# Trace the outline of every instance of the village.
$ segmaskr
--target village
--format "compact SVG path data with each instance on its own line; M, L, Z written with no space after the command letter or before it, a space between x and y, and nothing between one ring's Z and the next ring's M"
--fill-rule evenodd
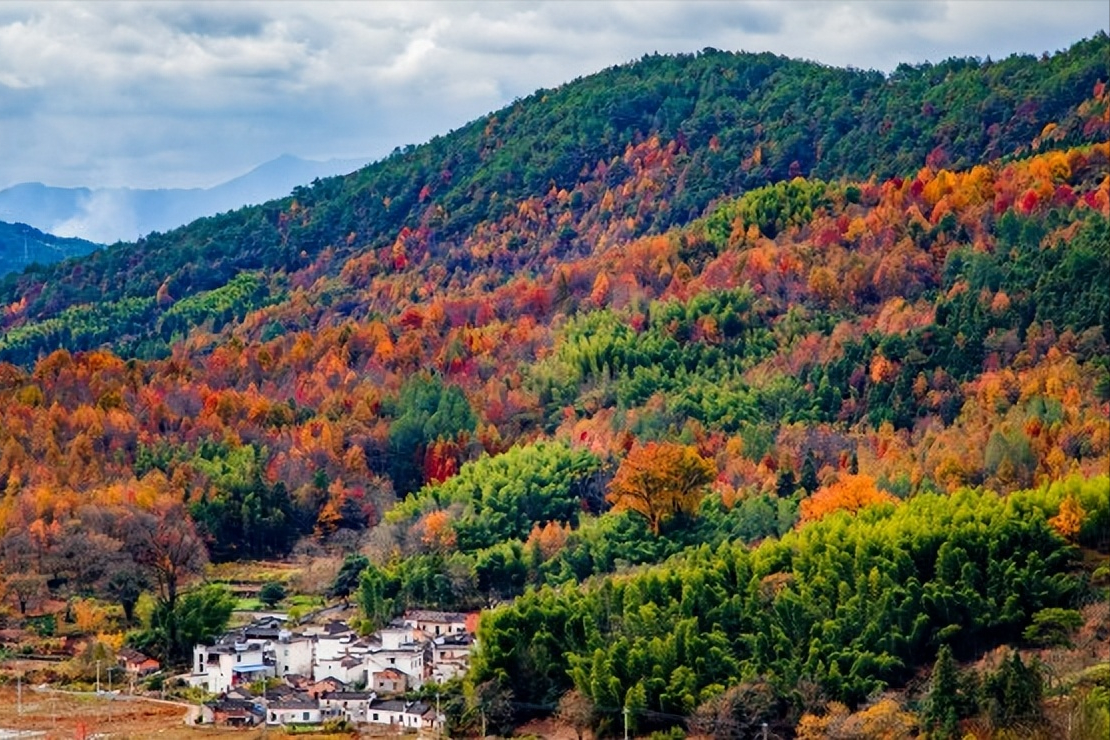
M225 633L213 645L199 644L194 647L191 672L181 677L190 685L218 697L204 704L195 722L228 726L259 726L319 725L338 719L356 725L377 724L405 731L442 731L444 717L433 704L405 699L405 693L417 690L429 682L441 683L466 673L479 614L413 610L371 635L361 636L344 621L334 620L297 629L281 616L266 616Z

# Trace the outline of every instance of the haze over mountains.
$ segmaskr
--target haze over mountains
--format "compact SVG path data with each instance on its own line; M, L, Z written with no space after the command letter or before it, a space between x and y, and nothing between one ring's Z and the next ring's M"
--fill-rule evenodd
M52 187L41 183L22 183L0 190L0 221L25 224L61 237L74 237L106 244L118 241L132 241L153 231L165 231L203 217L285 196L296 186L307 184L318 178L349 173L366 164L369 159L334 159L323 161L310 160L283 154L239 177L209 188L140 189L83 187L77 188Z

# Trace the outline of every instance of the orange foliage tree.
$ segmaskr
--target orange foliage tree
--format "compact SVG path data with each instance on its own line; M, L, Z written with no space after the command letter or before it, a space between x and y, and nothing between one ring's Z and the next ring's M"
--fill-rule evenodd
M417 530L421 532L421 542L430 549L443 552L452 550L456 544L457 538L448 513L441 510L435 510L424 515L417 526Z
M889 493L876 489L874 478L861 474L846 474L831 485L820 489L810 497L801 502L800 511L800 522L804 523L817 520L834 511L841 510L855 512L867 506L885 502L894 503L899 500Z
M632 510L646 518L654 534L658 534L663 521L678 513L693 514L697 510L707 485L714 479L716 472L714 464L700 456L693 447L670 443L652 443L646 445L633 447L621 464L609 487L607 498L616 510Z

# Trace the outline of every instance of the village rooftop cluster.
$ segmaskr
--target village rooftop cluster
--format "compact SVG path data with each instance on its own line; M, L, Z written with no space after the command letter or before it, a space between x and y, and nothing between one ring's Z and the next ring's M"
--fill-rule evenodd
M420 701L407 701L400 697L430 681L440 683L465 674L473 645L478 614L422 611L409 611L388 626L368 636L360 636L346 623L338 620L293 631L281 617L265 617L226 633L212 645L196 644L188 683L220 697L206 704L200 718L203 722L230 725L269 725L318 724L335 719L357 724L372 723L398 726L414 730L435 730L442 726L442 717L434 707ZM284 683L260 693L248 687L279 678Z

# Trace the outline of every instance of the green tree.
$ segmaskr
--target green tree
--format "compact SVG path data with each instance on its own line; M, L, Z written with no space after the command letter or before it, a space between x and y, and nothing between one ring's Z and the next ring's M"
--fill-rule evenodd
M1013 651L997 670L987 676L983 684L983 696L987 711L994 726L1000 729L1016 729L1032 733L1043 721L1042 699L1044 686L1040 665L1035 661L1029 665L1025 664L1017 652Z
M958 737L958 677L951 649L948 645L942 645L938 652L936 661L933 668L923 720L936 737L944 738Z
M1079 611L1072 609L1067 609L1056 607L1050 607L1039 611L1033 614L1032 622L1023 632L1023 638L1037 645L1048 646L1071 646L1070 636L1073 632L1083 625L1083 616Z
M135 640L139 646L171 664L180 664L189 661L195 643L211 642L225 630L236 601L230 591L222 585L210 584L182 594L172 606L166 600L159 600L151 617L150 627L136 636Z
M335 578L328 588L327 593L328 598L342 598L346 604L349 597L359 586L361 573L368 567L369 561L366 556L359 554L347 554Z
M281 601L286 598L286 590L283 584L277 581L269 581L262 586L259 592L259 600L268 608L272 608Z
M379 567L371 564L361 571L358 594L358 603L373 629L378 629L388 624L397 613L397 603L396 594L400 584Z

